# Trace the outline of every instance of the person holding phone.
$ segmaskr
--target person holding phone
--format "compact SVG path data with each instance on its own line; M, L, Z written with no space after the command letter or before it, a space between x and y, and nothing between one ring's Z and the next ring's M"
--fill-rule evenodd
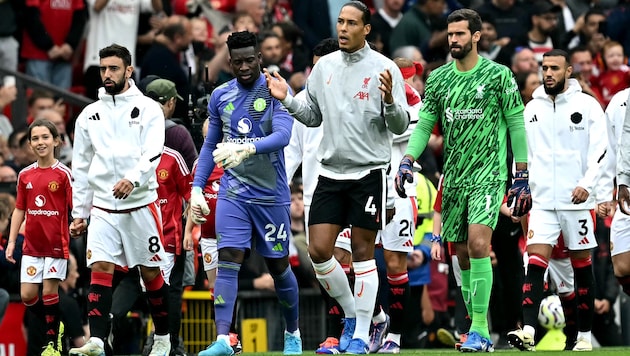
M17 96L17 89L15 83L15 76L6 76L3 78L2 85L0 88L0 136L4 136L6 139L13 131L13 127L11 121L4 113L4 108L9 105L16 100Z

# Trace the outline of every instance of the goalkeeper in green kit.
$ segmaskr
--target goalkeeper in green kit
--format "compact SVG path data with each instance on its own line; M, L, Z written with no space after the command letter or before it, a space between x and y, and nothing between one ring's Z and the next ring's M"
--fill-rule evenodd
M468 313L471 317L472 323L467 339L459 349L464 352L492 352L494 347L490 337L487 321L487 314L493 280L491 263L489 255L492 233L497 223L500 207L503 201L508 176L507 157L507 134L509 130L516 169L512 186L508 193L508 206L512 206L512 217L525 216L531 207L531 196L528 182L527 159L527 145L523 114L524 108L516 82L508 68L478 55L477 44L481 36L481 20L478 13L469 9L461 9L450 14L447 19L450 54L455 60L433 71L427 80L424 103L419 115L419 121L412 135L396 176L395 184L398 194L404 197L404 183L413 180L412 165L426 146L431 132L437 120L441 119L444 132L444 150L445 154L442 209L444 241L454 242L462 274L462 293ZM436 241L441 237L433 236Z

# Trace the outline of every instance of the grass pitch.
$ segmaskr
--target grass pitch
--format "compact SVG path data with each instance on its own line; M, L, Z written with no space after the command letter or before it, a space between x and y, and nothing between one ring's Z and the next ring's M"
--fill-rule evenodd
M461 355L476 355L478 354L462 353L455 350L445 349L416 349L414 350L402 350L400 355L420 355L424 356ZM630 355L630 347L618 347L614 348L597 348L590 352L584 352L584 356L623 356ZM501 356L521 355L520 356L530 355L532 354L513 349L511 350L497 350L492 354L498 354ZM553 356L568 355L570 351L536 351L536 354L540 354L546 356ZM282 352L269 352L267 353L243 353L243 355L249 354L259 356L283 356ZM316 354L312 351L305 350L303 354L305 356L314 355ZM481 353L478 355L482 355L486 353Z

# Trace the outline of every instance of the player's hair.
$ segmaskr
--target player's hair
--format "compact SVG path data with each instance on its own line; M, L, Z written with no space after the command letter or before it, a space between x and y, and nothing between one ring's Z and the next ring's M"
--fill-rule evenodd
M559 56L564 57L567 65L571 65L571 63L569 55L565 50L559 49L553 49L543 54L543 58L546 57L554 57Z
M39 118L34 120L32 124L28 127L27 135L26 135L29 141L30 141L31 137L32 129L36 127L44 127L48 128L53 138L60 138L60 135L58 131L56 126L50 121L46 119Z
M101 59L109 57L117 57L122 59L123 63L126 67L131 65L131 55L129 51L126 47L117 44L113 44L109 46L102 48L99 52L99 58Z
M468 21L468 27L472 35L476 32L480 32L482 28L482 21L480 15L474 10L465 8L463 9L456 10L450 14L447 18L447 23L449 24L455 22Z
M351 1L344 4L342 7L351 6L361 11L362 13L362 20L364 25L370 24L371 22L371 13L367 5L360 1Z
M326 38L318 43L313 49L313 55L320 57L329 54L338 50L339 50L339 47L338 40L334 38Z
M227 45L230 52L234 49L237 49L250 47L254 47L257 52L259 48L257 39L255 34L251 32L247 31L242 31L240 32L235 32L228 36L227 41Z

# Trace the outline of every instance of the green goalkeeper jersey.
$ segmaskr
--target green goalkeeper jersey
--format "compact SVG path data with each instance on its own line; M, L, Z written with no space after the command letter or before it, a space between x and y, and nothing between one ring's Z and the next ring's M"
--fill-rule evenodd
M454 61L442 66L431 73L427 81L423 106L419 114L419 121L410 139L406 153L417 159L425 147L431 132L437 120L441 120L444 138L444 186L449 187L467 186L507 180L507 129L510 131L515 162L527 162L527 146L525 135L523 113L524 107L516 81L508 68L480 56L474 68L466 72L459 72Z

